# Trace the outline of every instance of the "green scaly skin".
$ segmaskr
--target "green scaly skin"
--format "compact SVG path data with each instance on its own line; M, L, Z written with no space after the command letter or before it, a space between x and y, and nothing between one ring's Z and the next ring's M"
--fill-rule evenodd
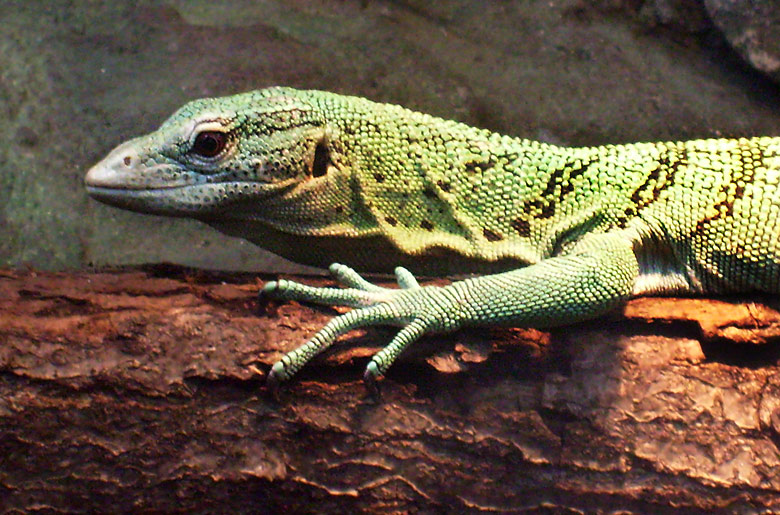
M402 350L425 333L454 330L469 325L555 326L596 317L621 305L630 296L645 294L692 294L738 292L780 292L780 138L723 139L567 148L509 137L365 99L315 91L273 88L229 97L194 101L184 106L153 133L122 144L89 171L85 181L90 195L103 202L137 212L195 218L298 262L321 266L340 261L329 269L346 288L316 288L283 280L267 283L264 291L277 297L356 308L332 320L307 343L286 355L271 368L270 381L286 380L343 333L357 327L387 323L403 327L387 347L373 357L364 376L371 381L384 373ZM431 274L483 274L442 287L420 287L411 272ZM400 289L379 288L361 278L352 268L383 272L395 269Z

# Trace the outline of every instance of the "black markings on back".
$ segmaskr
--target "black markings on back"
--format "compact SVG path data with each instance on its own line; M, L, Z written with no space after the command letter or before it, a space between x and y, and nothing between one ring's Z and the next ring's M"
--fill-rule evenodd
M719 219L733 216L735 202L745 197L745 189L739 182L748 183L753 182L755 169L765 160L765 155L759 146L739 146L731 156L731 162L739 164L728 179L724 180L716 196L724 198L713 206L716 212L714 215L705 217L697 222L696 231L700 232L713 222ZM733 184L734 190L733 194L729 195L729 190Z
M375 180L379 183L381 183L385 181L385 176L381 173L377 172L374 172L373 176Z
M492 156L486 161L478 160L473 160L465 162L464 165L466 172L473 174L474 173L483 173L488 170L495 166L496 162Z
M511 163L517 160L521 156L516 152L507 152L509 153L500 154L496 154L495 157L496 159L503 160L509 163Z
M669 175L671 159L669 152L667 152L659 158L657 166L649 172L644 182L635 189L630 198L632 205L627 208L625 212L626 217L631 217L636 215L640 210L656 201L661 193L668 185L667 179Z
M591 162L589 161L576 168L573 168L575 163L567 163L564 168L571 168L567 178L562 182L561 188L560 199L562 200L565 196L574 191L574 181L579 177L584 174L588 167L590 166Z
M447 193L451 191L451 184L442 180L438 180L440 181L437 181L437 184L442 191Z
M586 172L592 161L585 161L575 168L576 162L567 162L563 167L553 170L549 177L544 189L540 194L539 198L527 201L521 206L524 213L537 218L544 219L552 218L555 214L556 210L556 205L565 198L565 196L574 191L574 184L575 180ZM554 196L557 187L559 190L559 194Z
M555 214L556 206L556 202L549 202L544 205L540 214L539 213L539 218L545 219L552 218Z
M483 228L483 234L486 240L491 241L489 242L494 242L503 240L503 236L494 231L491 230L487 228Z
M624 214L617 218L617 227L625 228L629 220L635 216L641 210L649 206L658 200L662 191L668 189L673 185L680 166L688 164L688 150L684 147L667 149L659 158L657 166L650 171L645 181L634 190L630 198L632 204L625 209Z
M530 224L527 219L521 218L515 218L511 223L511 227L516 230L519 235L523 237L529 237L531 232L530 228Z
M420 224L423 229L430 231L432 231L434 228L433 224L428 220L427 219L423 219Z

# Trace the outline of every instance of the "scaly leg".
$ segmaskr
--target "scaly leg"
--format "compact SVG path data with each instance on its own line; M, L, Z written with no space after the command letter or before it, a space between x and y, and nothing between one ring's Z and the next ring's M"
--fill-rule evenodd
M366 281L353 270L343 265L334 264L329 269L347 288L316 288L289 281L268 282L263 291L280 299L293 299L329 305L345 305L357 308L334 318L305 344L287 354L272 367L268 380L273 383L289 379L313 357L333 344L338 337L352 329L372 325L398 325L403 327L386 347L372 358L367 367L364 377L370 385L387 370L401 352L425 333L451 331L467 325L507 325L545 327L566 324L595 317L616 307L629 297L638 273L638 265L632 242L621 233L608 233L587 237L568 254L544 260L537 264L507 272L458 281L446 286L419 286L411 273L400 267L395 271L401 289L381 288Z

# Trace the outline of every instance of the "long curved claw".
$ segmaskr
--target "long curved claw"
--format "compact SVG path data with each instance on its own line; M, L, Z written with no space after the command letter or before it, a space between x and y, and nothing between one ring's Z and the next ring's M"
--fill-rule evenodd
M279 378L274 371L272 367L268 374L266 378L266 385L273 389L277 389L280 382Z
M378 371L376 365L372 360L368 365L363 375L363 381L369 393L374 400L378 402L381 398L381 392L379 386L379 379L383 376Z
M269 372L266 378L266 385L269 391L274 398L278 398L280 388L282 381L278 374L279 373L274 371L275 365L274 365Z

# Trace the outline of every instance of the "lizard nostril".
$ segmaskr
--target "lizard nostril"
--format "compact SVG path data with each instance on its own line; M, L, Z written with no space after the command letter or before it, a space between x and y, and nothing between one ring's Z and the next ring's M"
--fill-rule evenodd
M131 156L125 156L123 160L124 165L129 167L132 161L132 160Z

